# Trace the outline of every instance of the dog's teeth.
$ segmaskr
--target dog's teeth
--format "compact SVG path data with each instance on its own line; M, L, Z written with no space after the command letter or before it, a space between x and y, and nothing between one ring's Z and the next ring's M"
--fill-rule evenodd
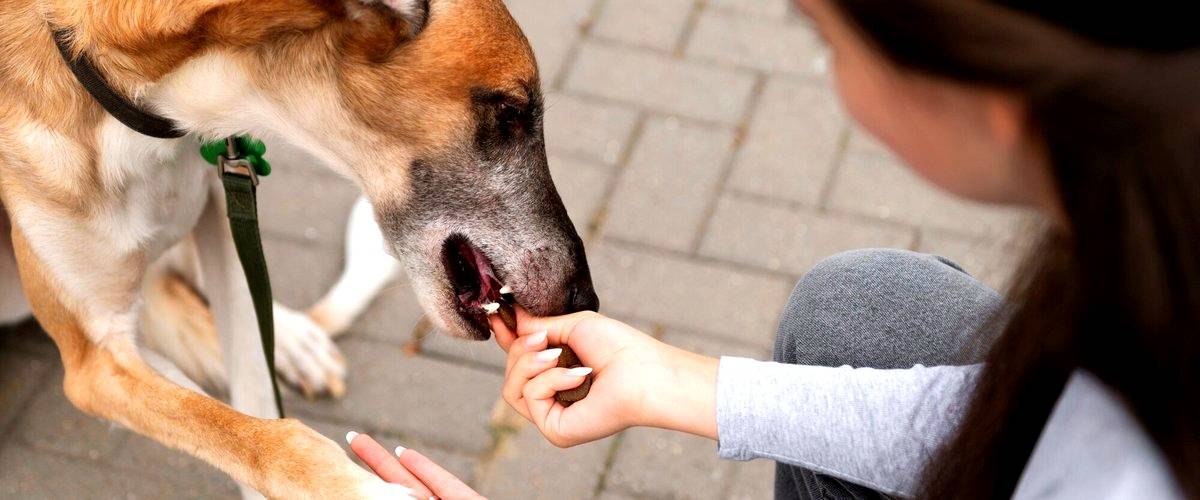
M499 293L502 295L509 295L513 293L511 287L506 285L501 288L500 287Z
M500 308L500 303L489 303L487 304L483 304L482 307L486 313L490 315L498 312Z

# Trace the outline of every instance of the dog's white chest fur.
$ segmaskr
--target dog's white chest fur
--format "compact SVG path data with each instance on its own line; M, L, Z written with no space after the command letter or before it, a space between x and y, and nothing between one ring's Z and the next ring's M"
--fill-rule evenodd
M193 139L162 140L144 136L109 118L99 132L99 171L106 189L120 195L107 197L88 221L95 232L109 235L114 249L119 252L142 251L150 261L155 259L192 229L207 199L207 164L188 156L199 156Z

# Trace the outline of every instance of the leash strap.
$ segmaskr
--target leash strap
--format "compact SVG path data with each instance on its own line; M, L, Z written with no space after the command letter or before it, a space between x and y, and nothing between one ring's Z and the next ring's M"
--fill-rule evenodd
M227 153L219 158L218 166L226 198L227 214L234 243L251 296L259 328L261 341L270 378L276 407L280 418L285 416L281 394L277 379L274 351L273 299L268 270L262 244L257 212L257 200L256 191L258 180L255 170L248 160L241 157L237 140L232 137L226 139Z

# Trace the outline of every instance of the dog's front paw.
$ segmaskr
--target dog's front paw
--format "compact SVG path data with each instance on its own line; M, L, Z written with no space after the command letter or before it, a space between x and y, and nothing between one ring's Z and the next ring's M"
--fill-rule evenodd
M340 398L345 394L346 363L342 354L326 332L305 315L276 304L274 311L276 330L276 344L275 355L278 375L285 383L295 388L309 399L324 395Z
M258 428L250 431L257 441L271 444L256 449L258 454L251 484L271 498L324 499L329 498L359 500L410 500L412 490L402 485L387 483L373 473L354 463L341 446L295 419L264 419L257 422Z

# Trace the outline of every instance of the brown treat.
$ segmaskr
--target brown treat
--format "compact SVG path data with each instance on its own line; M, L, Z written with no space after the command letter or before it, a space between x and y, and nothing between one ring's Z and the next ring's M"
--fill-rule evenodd
M568 407L574 403L586 397L590 390L590 387L593 381L593 374L588 374L580 386L564 391L560 391L556 393L555 398L561 405ZM574 368L584 366L580 359L572 349L568 346L562 346L562 352L559 357L557 366L561 368Z
M511 332L515 335L517 331L517 321L514 307L508 302L501 302L498 312L503 322L510 332Z

